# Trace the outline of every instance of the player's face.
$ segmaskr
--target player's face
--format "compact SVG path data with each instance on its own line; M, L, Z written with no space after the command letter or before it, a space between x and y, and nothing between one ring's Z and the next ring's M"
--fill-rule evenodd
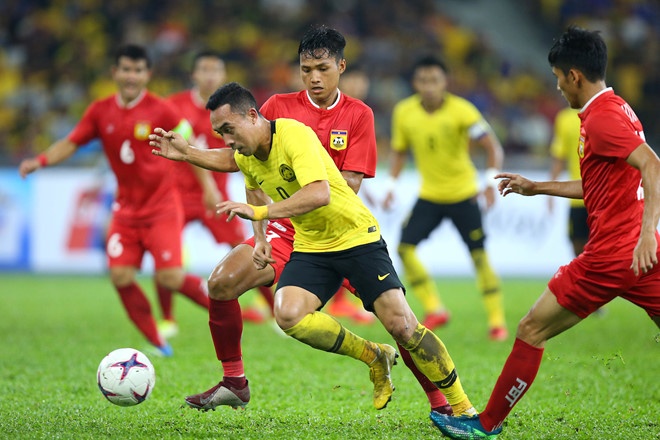
M439 66L427 66L423 67L419 67L415 70L413 78L413 88L420 96L423 103L430 106L436 106L441 104L447 87L447 78L445 73Z
M151 77L151 72L147 65L147 61L143 59L136 60L126 57L120 57L116 66L113 66L113 78L118 87L121 98L126 103L130 102L137 98L146 87Z
M225 104L212 111L210 115L211 124L214 130L221 135L226 145L241 154L247 156L253 155L259 146L258 130L256 124L258 117L257 109L252 109L246 114L232 112L229 104Z
M552 73L557 79L557 88L568 103L571 108L578 109L582 107L578 99L577 88L575 81L575 72L570 69L568 75L565 75L562 70L552 66Z
M197 60L192 75L192 80L194 84L199 90L202 96L209 96L216 90L223 85L226 79L226 72L224 62L216 57L202 57Z
M338 63L335 58L329 55L327 51L320 57L315 57L303 53L300 57L300 68L301 78L309 95L314 102L322 108L326 108L334 103L336 99L340 75L345 70L346 62L342 58Z

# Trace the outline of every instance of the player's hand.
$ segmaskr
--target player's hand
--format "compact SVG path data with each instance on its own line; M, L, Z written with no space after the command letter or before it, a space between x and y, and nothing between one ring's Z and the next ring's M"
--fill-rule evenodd
M224 200L220 191L214 186L211 188L203 191L202 201L206 209L209 216L212 216L216 214L217 205Z
M19 173L22 178L24 178L29 174L40 168L41 166L39 162L36 158L30 158L22 160L19 166Z
M247 204L238 202L230 201L223 201L216 206L216 214L228 214L227 222L231 221L235 216L245 219L250 220L254 220L255 213L251 206Z
M272 264L276 262L272 257L272 247L269 242L263 241L255 241L255 244L253 252L253 260L255 267L259 270L266 268L268 264Z
M385 211L387 211L391 210L394 204L395 197L394 195L394 191L388 191L385 195L385 197L382 202L382 206Z
M496 192L494 187L489 185L484 189L482 193L485 201L485 209L488 210L495 204Z
M642 233L634 250L631 268L636 276L649 271L658 263L657 253L657 243L654 231L648 233Z
M518 174L508 173L500 173L495 176L496 179L501 179L498 184L498 189L501 195L505 196L511 193L515 193L526 196L535 195L535 182L532 181Z
M152 150L152 154L172 160L179 161L185 160L188 143L181 134L170 131L166 131L159 127L154 129L153 133L149 135L149 145L156 148Z

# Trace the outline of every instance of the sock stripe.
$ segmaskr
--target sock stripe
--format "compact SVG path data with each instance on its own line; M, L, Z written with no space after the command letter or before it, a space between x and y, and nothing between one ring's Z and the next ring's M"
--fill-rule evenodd
M458 377L456 371L455 367L446 378L440 381L436 382L434 382L437 387L441 389L445 389L451 387L456 381Z
M333 346L329 349L326 351L336 353L339 349L343 343L345 338L346 333L344 327L342 326Z

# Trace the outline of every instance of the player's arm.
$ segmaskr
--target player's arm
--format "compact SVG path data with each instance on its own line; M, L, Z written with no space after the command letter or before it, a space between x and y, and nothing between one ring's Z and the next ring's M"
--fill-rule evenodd
M501 179L498 185L498 191L504 196L514 193L526 196L541 195L546 195L577 199L583 199L583 192L581 180L563 181L548 181L542 182L532 181L518 174L510 173L499 173L494 176L495 179Z
M389 174L384 189L385 195L383 201L383 209L390 209L394 199L394 192L397 184L397 180L407 160L407 151L400 151L392 149L390 152L389 159L390 164L389 169Z
M364 174L359 172L343 170L341 173L344 178L351 189L357 194L360 189L362 181L364 177Z
M486 154L486 162L485 181L486 187L483 193L486 201L486 209L490 208L495 203L495 192L497 184L495 177L500 171L502 166L504 153L501 144L489 125L483 119L477 123L471 126L468 131L472 144L482 149Z
M238 202L228 201L223 202L218 205L218 213L227 213L230 219L237 215L242 218L254 221L269 219L288 218L305 214L330 203L330 186L328 180L319 180L310 183L304 186L288 198L268 205L257 206Z
M253 261L257 269L264 269L266 265L276 262L272 257L272 248L267 239L266 232L267 220L252 221L255 244L253 252ZM253 206L265 206L271 203L270 198L260 189L251 190L246 187L246 199L247 203Z
M656 254L657 250L657 244L655 236L657 227L660 220L660 161L655 153L648 144L643 143L634 150L627 158L628 163L639 170L642 176L642 182L644 193L644 209L642 219L642 225L638 242L635 248L631 267L637 276L641 272L647 273L658 262Z
M155 147L151 152L155 155L177 161L184 161L197 166L211 171L224 172L235 172L239 170L234 158L233 150L228 148L212 149L210 150L197 148L191 145L178 133L171 131L166 131L161 128L155 128L153 133L149 136L150 142L150 146Z
M44 152L32 158L24 159L19 165L19 174L24 178L29 174L45 166L58 164L64 161L73 155L78 147L76 144L67 138L64 138L54 143Z

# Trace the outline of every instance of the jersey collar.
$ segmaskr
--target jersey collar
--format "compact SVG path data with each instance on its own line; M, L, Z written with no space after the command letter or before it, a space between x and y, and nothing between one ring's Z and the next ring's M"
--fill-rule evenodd
M338 105L342 95L340 90L338 88L337 90L338 94L336 99L334 103L327 108L326 110L331 110ZM320 106L315 103L310 96L308 91L306 91L306 95L309 101L312 105L318 109L321 109Z
M125 109L131 109L138 105L146 95L147 94L147 90L145 89L133 100L125 104L123 102L119 93L116 94L116 102L119 107Z
M590 98L584 106L580 109L580 113L584 112L591 103L600 96L608 92L613 92L613 91L612 87L608 87L600 91Z

